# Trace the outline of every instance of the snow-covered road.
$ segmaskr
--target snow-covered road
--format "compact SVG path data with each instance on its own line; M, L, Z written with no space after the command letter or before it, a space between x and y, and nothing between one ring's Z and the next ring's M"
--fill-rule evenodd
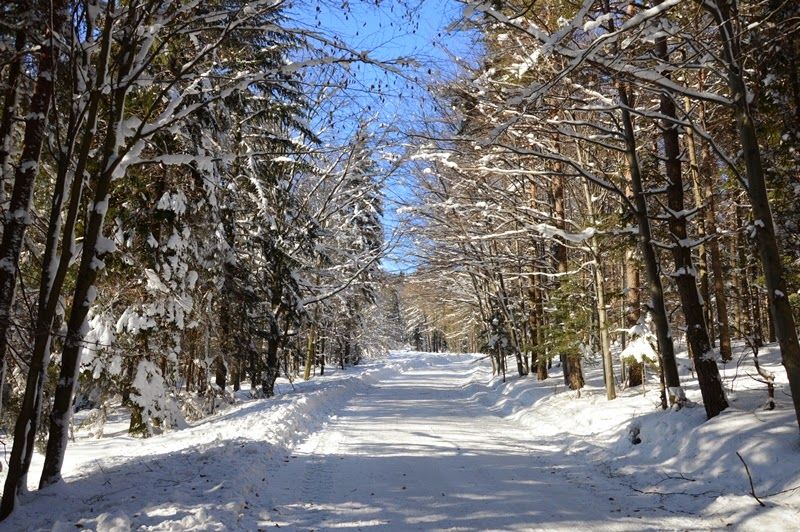
M701 407L663 413L652 404L659 391L627 390L613 404L605 400L600 366L585 366L589 383L579 399L565 388L556 368L548 381L514 377L502 384L478 356L399 352L388 358L291 385L285 381L277 398L253 401L243 393L237 402L188 427L143 440L126 435L127 417L119 408L99 438L88 429L76 427L76 441L70 444L64 470L65 483L31 494L0 530L56 531L81 529L102 532L186 530L201 531L289 529L294 530L717 530L798 530L796 431L792 411L783 407L767 413L755 406L763 394L742 388L737 408L705 424ZM748 482L735 451L748 457L758 493L769 497L763 508L748 494ZM641 429L642 444L633 446L626 435L633 419ZM36 454L29 485L34 489L42 457Z
M652 497L643 497L623 487L582 461L579 456L563 456L558 442L537 437L530 429L491 414L486 407L477 402L465 378L475 366L472 359L403 372L381 381L353 397L330 423L297 448L285 466L271 476L273 508L270 513L271 524L305 530L339 529L398 530L575 529L640 530L644 529L724 527L724 523L701 523L668 512Z

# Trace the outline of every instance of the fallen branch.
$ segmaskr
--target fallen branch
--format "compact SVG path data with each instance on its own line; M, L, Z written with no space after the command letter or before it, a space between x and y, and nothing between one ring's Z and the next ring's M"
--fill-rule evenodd
M737 451L736 453L739 458L743 464L749 481L750 487L750 493L754 498L762 507L766 506L758 497L755 492L754 486L751 474L749 468L741 454Z

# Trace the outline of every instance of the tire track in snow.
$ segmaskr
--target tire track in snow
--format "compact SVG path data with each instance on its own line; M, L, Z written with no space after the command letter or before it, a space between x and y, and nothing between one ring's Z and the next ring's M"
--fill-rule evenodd
M517 422L499 417L482 405L473 386L465 386L463 376L472 369L469 361L439 357L440 366L411 369L383 380L349 400L327 426L295 450L296 458L275 473L275 484L286 486L302 478L301 489L285 489L275 496L282 514L276 524L294 529L445 530L573 530L580 527L595 530L692 529L709 528L709 523L648 506L650 499L626 497L631 493L576 454L563 454L565 442L553 441L550 429L541 435Z

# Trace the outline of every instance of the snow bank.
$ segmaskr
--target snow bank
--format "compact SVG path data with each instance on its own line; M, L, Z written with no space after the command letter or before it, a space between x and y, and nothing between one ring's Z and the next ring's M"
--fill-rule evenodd
M22 504L0 528L4 530L73 530L77 527L99 531L150 530L194 530L255 529L257 523L246 521L259 514L252 509L270 504L269 474L280 462L287 459L293 446L321 428L355 394L367 392L372 385L399 372L437 362L436 356L426 358L413 354L400 354L383 361L340 370L327 367L325 376L294 384L282 379L277 383L278 395L272 399L243 401L196 424L146 439L133 438L127 435L127 415L120 411L111 414L100 439L93 438L89 431L79 431L67 451L64 472L65 483L32 493L23 498ZM36 454L28 481L30 489L36 489L43 458Z
M512 377L504 384L491 376L485 367L475 371L464 386L472 392L472 397L499 416L517 421L530 429L532 436L560 449L564 462L581 461L598 475L630 489L632 494L687 515L701 516L717 527L735 526L737 530L800 530L800 439L785 372L776 345L763 348L759 356L762 366L776 374L776 400L780 403L774 411L763 410L767 397L766 386L752 379L756 374L750 353L745 346L739 345L734 348L734 361L720 368L732 407L707 422L696 380L690 371L686 353L681 354L680 366L690 406L680 411L662 411L658 406L660 402L657 379L654 375L645 386L623 390L616 401L606 401L601 367L597 364L583 366L588 384L579 394L566 388L559 368L554 368L546 381L536 383L535 376L523 378ZM746 461L751 473L756 494L767 505L763 507L751 496L747 474L738 453Z

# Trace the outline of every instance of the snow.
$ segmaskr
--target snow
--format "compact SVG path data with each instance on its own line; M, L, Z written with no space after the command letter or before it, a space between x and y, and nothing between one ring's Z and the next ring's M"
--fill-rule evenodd
M186 203L187 199L182 190L179 190L173 194L169 192L165 192L160 199L157 205L157 209L171 211L178 215L183 215L186 211L187 207Z
M38 160L26 160L19 165L19 170L22 174L38 168Z
M749 359L722 369L726 388L735 388L732 407L708 422L702 408L691 406L700 397L695 380L688 374L686 358L680 360L689 406L678 411L657 410L658 388L653 378L644 387L622 390L617 401L606 401L600 364L586 360L587 387L579 394L565 389L559 370L554 367L548 380L538 383L534 377L510 378L505 384L493 377L480 355L396 353L384 360L345 370L334 370L303 384L280 381L277 398L254 401L239 391L236 402L203 421L144 440L127 437L123 411L111 414L100 439L79 427L67 453L64 474L66 482L26 496L21 506L4 525L9 530L251 530L281 527L292 530L349 528L382 530L437 529L647 530L654 529L795 530L800 518L800 463L797 430L791 405L781 389L788 389L775 345L761 351L761 363L776 374L778 408L767 412L759 407L766 398L764 386L745 376L753 370ZM746 460L763 508L749 495L749 482L736 452ZM29 481L34 488L42 458L36 454ZM734 357L745 357L747 349L737 344ZM87 419L88 412L78 412L76 422Z
M695 268L693 267L681 267L676 269L672 276L678 278L676 277L685 276L695 277L697 276Z
M142 421L151 433L163 427L172 428L185 426L185 420L174 398L165 393L164 379L158 366L149 360L143 359L138 364L137 372L132 384L134 390L130 397L131 401L140 406L142 410ZM160 424L157 428L153 426L153 419L158 419Z
M116 245L115 241L104 236L100 235L95 246L96 253L99 255L103 255L108 253L112 253L116 251Z
M577 233L570 233L548 224L544 223L540 223L533 226L533 229L543 236L549 238L557 236L571 243L581 243L592 238L596 234L596 229L592 227L589 227Z
M629 342L625 349L620 354L621 359L632 359L640 363L646 362L652 364L658 362L658 356L653 348L650 341L646 337L642 336L634 339L633 341Z
M154 270L148 268L144 270L147 278L147 282L146 287L148 291L154 291L169 292L169 288L163 283L158 275Z
M94 211L99 214L104 215L107 213L109 205L110 195L107 194L103 200L98 202L94 206Z
M584 23L583 28L583 32L591 32L595 30L603 24L609 21L612 17L612 13L608 13L600 16L594 20L589 20Z

